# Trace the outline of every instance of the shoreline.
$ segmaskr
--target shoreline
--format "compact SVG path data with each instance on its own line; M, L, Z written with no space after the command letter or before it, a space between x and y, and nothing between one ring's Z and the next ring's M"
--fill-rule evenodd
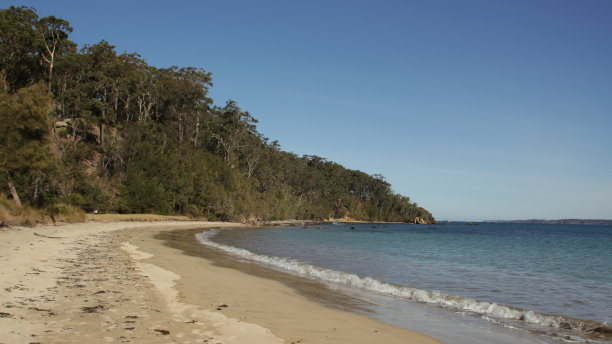
M565 324L559 327L527 322L514 322L510 319L507 324L476 315L471 319L429 303L405 301L403 308L373 294L343 287L331 281L331 286L319 280L328 280L318 274L311 278L303 276L303 270L295 271L293 266L279 265L274 261L269 261L265 254L274 256L274 253L264 253L263 257L251 258L252 252L243 253L240 242L244 239L244 235L249 236L248 232L274 230L274 228L242 227L229 230L220 230L205 240L193 238L197 231L184 231L186 238L179 238L174 235L166 240L166 245L180 249L191 255L189 245L181 248L180 242L198 243L195 247L196 255L203 255L220 266L228 267L257 276L279 281L306 297L328 307L364 315L385 323L421 333L444 342L469 344L477 341L502 344L511 343L529 343L558 342L571 339L577 342L597 342L609 340L609 328L605 323L534 312L512 306L498 305L504 310L523 312L522 314L547 317ZM221 243L219 248L214 238L219 238ZM565 326L572 326L576 330L567 330Z
M178 229L216 227L243 227L243 224L204 222L149 222L136 221L132 222L96 222L27 228L13 228L0 231L1 291L0 312L0 342L13 343L82 343L144 342L227 343L366 343L375 342L398 343L439 343L421 334L381 323L368 317L329 308L309 300L281 282L250 275L244 272L217 266L209 260L185 254L180 250L163 245L163 241L154 237L159 233L170 233Z

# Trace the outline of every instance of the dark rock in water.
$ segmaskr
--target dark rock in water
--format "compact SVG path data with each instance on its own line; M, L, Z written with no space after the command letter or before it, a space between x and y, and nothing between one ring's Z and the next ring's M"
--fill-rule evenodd
M355 230L355 227L353 226L350 227L351 230Z
M589 332L605 334L612 334L612 328L611 328L604 326L599 326L601 327L596 327L584 330L586 331L584 332Z

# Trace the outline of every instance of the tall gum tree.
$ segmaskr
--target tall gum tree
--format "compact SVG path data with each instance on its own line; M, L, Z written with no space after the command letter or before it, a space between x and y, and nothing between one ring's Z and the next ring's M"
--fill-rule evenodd
M17 89L29 85L35 77L39 65L37 62L37 39L36 28L38 24L38 16L34 9L25 6L19 7L10 6L12 7L0 11L0 74L1 90L13 92Z
M48 89L51 93L53 70L56 58L63 45L72 45L70 41L67 40L69 33L73 30L68 21L52 16L47 17L43 18L38 22L37 29L40 38L41 46L41 57L48 66Z

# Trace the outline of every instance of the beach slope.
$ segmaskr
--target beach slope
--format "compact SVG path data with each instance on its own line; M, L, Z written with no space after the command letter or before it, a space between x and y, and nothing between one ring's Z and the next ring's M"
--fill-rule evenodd
M431 339L420 334L386 325L366 317L328 308L308 300L280 282L250 275L237 270L217 266L204 258L185 254L180 250L166 246L156 236L159 232L180 229L231 226L239 226L231 223L195 222L103 222L29 228L13 228L0 231L0 343L165 343L169 342L192 343L437 343Z

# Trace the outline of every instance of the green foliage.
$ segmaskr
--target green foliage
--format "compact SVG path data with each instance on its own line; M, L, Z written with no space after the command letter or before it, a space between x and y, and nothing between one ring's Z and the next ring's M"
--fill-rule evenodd
M29 85L37 80L41 72L40 64L38 62L37 55L38 37L36 33L36 27L38 23L38 16L33 9L26 7L17 7L11 6L10 8L0 11L0 74L2 85L2 91L6 91L11 92L15 90Z
M147 64L137 53L116 54L114 46L105 41L78 50L67 38L72 29L67 21L53 16L39 19L34 9L23 7L0 10L0 71L3 92L0 96L0 174L3 179L13 182L17 191L28 203L41 207L46 205L51 214L78 219L76 208L106 212L176 214L223 220L257 218L262 220L343 218L372 221L434 221L431 214L405 197L394 193L383 177L349 169L317 156L298 156L282 151L277 142L271 142L256 130L257 119L230 100L223 107L215 106L207 93L212 84L211 74L199 68L187 67L156 68Z
M11 6L10 8L0 11L0 64L1 90L12 92L41 80L47 80L50 91L54 63L57 58L65 54L73 48L75 44L67 40L68 34L72 29L67 21L51 16L40 19L33 8L24 6L18 7Z
M18 194L33 204L43 205L53 203L57 200L58 184L61 174L59 161L50 141L50 125L48 116L50 99L43 85L39 83L25 88L19 89L16 94L10 95L5 92L0 94L0 154L0 173L15 185Z
M59 203L60 204L55 204L49 207L48 211L54 222L68 222L66 223L85 222L85 212L80 208L69 204Z

